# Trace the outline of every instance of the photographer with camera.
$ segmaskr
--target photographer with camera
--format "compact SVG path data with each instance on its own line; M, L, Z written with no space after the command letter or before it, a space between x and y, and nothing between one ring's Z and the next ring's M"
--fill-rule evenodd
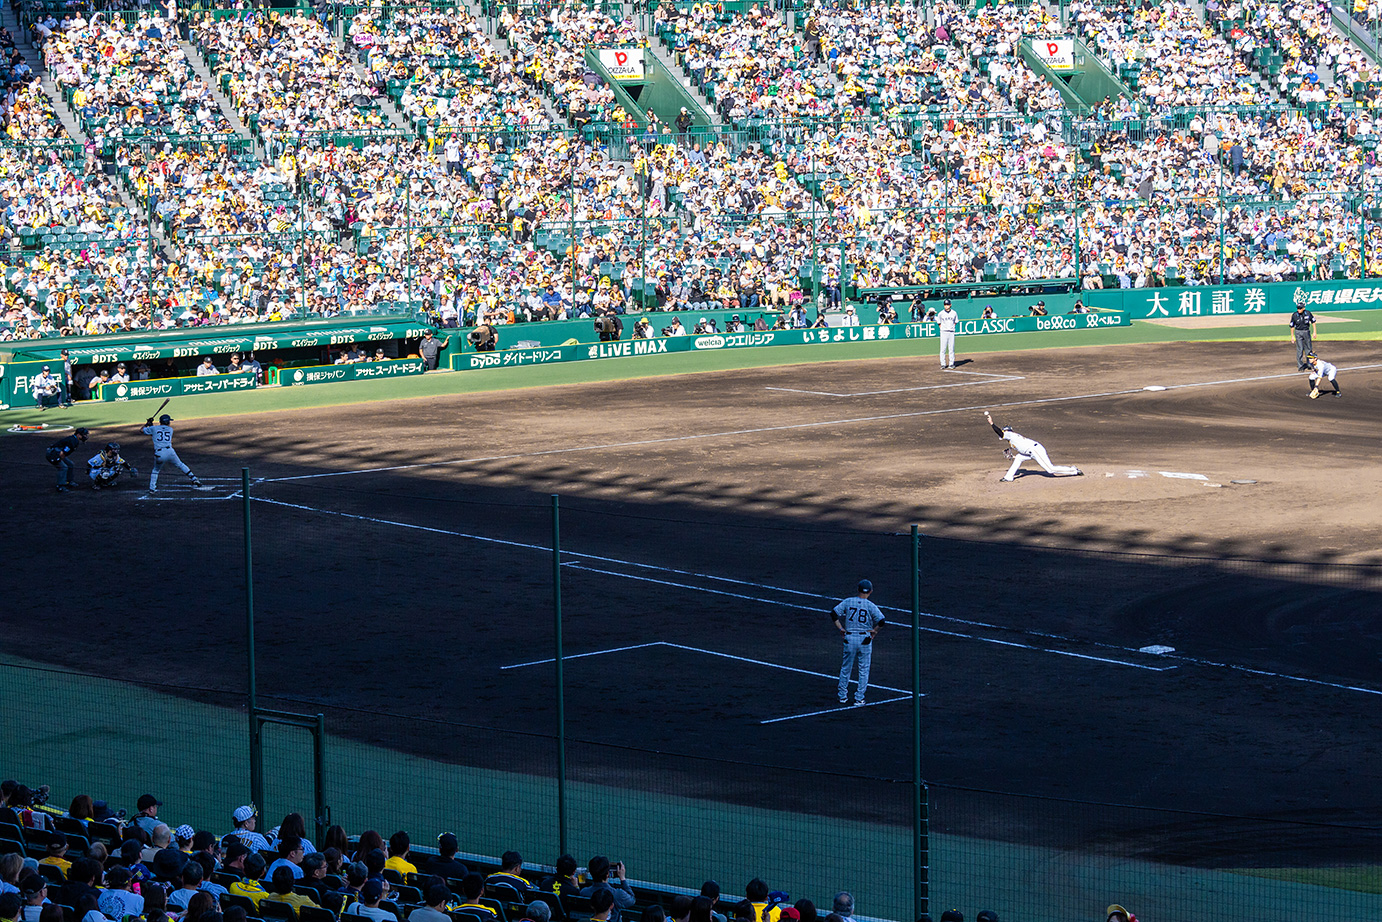
M713 335L719 332L713 319L706 317L702 317L695 327L694 330L695 335Z
M668 326L661 329L661 334L665 337L686 335L686 331L679 317L674 317L672 321Z
M466 338L476 352L495 351L497 343L497 331L491 324L481 324L467 334Z
M617 341L621 339L623 328L622 320L618 317L613 308L606 307L601 309L594 319L594 328L601 342Z
M631 335L631 339L650 339L654 338L654 334L650 324L646 317L640 317L635 323Z
M623 861L611 862L606 856L600 855L590 859L587 869L592 882L580 891L580 895L589 899L598 891L606 891L613 897L614 903L608 922L619 922L621 910L631 908L635 902L635 895L627 883L625 867Z

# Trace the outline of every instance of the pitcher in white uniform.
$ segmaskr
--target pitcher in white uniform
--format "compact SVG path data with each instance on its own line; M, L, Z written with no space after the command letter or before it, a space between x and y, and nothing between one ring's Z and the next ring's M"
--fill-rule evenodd
M157 481L162 466L170 463L189 477L194 487L199 488L203 486L200 481L180 459L172 446L173 430L170 424L173 420L169 414L163 414L159 419L159 425L154 425L154 418L149 418L142 432L151 437L155 455L155 459L150 478L149 492L157 492Z
M942 311L937 314L936 319L939 325L940 351L940 362L943 369L955 369L955 356L954 345L957 325L959 318L958 314L951 305L951 301L947 299L944 303Z
M1025 460L1034 460L1047 472L1055 476L1079 476L1083 473L1078 467L1052 464L1044 446L1039 442L1021 435L1008 427L1000 427L994 423L989 412L985 411L984 416L987 422L999 437L1008 442L1010 447L1007 451L1013 458L1012 464L1006 474L1000 479L1004 482L1013 482L1017 471Z

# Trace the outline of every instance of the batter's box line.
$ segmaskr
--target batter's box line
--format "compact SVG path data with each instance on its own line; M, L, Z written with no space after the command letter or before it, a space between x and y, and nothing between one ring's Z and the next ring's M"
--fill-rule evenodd
M671 642L660 641L562 656L563 662L571 660L657 647L663 647L712 656L738 662L762 666L804 675L829 679L838 683L838 675L815 672L785 665ZM501 671L556 663L556 657L502 666ZM910 691L874 684L869 687L900 694L910 696Z
M761 720L760 725L772 724L809 717L821 716L855 710L856 706L842 705L841 706L781 717ZM914 700L911 695L904 696L866 703L856 707L871 707Z
M803 394L817 396L844 398L881 395L937 389L942 389L1023 380L1024 376L1006 375L971 371L952 370L947 374L977 376L994 379L987 381L963 382L944 384L926 385L864 392L846 393L820 392L802 389L768 386L764 388L768 390Z

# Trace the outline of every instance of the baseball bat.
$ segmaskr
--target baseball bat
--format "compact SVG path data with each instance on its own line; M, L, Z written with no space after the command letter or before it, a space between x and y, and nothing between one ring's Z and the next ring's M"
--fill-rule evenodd
M154 414L151 414L151 418L155 418L156 419L161 412L171 400L171 397L164 399L162 404L157 408Z

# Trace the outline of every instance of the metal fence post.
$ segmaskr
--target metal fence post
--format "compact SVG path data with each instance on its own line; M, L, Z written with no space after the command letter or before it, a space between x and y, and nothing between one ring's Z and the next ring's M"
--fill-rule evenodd
M246 620L247 679L247 701L250 736L250 801L259 809L263 810L264 778L262 742L262 731L258 720L255 649L255 618L254 611L249 467L242 469L242 492L244 549Z
M325 791L325 729L324 714L318 713L316 717L316 725L314 735L314 788L315 798L314 809L316 824L317 841L322 841L325 837L326 829L330 824L329 809L326 804Z
M922 739L920 646L920 577L919 526L914 523L911 527L911 540L912 662L913 784L913 819L914 919L929 912L929 813L926 787L922 779Z
M557 731L557 799L559 854L567 854L566 769L564 704L563 646L562 631L559 496L554 493L551 497L552 504L553 592L555 688Z

